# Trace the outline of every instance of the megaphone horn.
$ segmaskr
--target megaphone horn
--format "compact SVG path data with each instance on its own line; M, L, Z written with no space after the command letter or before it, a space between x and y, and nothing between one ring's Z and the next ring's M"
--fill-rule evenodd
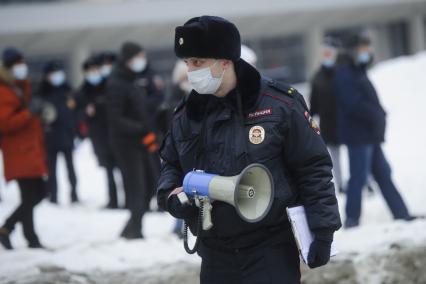
M239 216L244 220L251 223L260 221L267 215L272 205L274 194L274 186L272 176L269 170L264 166L260 164L251 164L244 169L239 175L228 177L221 176L198 171L189 172L184 179L183 188L185 193L190 196L207 197L213 201L215 200L222 201L234 206Z

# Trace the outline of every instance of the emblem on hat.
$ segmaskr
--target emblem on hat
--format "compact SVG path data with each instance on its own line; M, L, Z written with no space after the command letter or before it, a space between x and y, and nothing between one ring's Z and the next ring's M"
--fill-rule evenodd
M263 142L265 138L265 131L263 127L261 126L253 126L249 131L249 139L252 144L259 144Z
M184 44L184 40L181 36L179 39L179 44L182 45Z

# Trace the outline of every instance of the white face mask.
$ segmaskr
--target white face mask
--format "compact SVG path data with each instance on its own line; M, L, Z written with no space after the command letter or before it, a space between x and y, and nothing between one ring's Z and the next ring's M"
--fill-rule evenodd
M106 77L108 77L111 73L112 69L112 65L108 64L106 64L102 66L100 70L101 75L105 78Z
M12 71L13 75L16 80L23 80L27 78L28 74L28 66L24 63L19 63L21 64L17 64L12 67Z
M221 77L217 78L213 77L212 73L210 68L215 65L219 62L217 60L214 64L209 67L203 68L198 70L192 71L187 72L188 80L192 87L197 93L202 94L214 94L219 88L222 82L223 77L226 70L223 70Z
M61 71L56 71L52 73L49 75L49 79L50 83L54 86L61 86L65 81L65 75L64 71L63 71L59 70Z
M137 73L141 72L146 69L147 62L145 58L138 58L134 60L133 60L131 64L130 63L130 68L133 72Z
M96 86L100 84L102 80L102 77L100 73L96 71L97 72L93 72L93 71L91 72L87 72L85 76L86 81L93 86Z

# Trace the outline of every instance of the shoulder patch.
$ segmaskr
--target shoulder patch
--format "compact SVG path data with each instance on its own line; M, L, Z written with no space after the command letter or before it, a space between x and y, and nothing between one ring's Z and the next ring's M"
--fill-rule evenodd
M282 93L287 95L288 96L293 97L294 94L298 93L297 90L292 87L285 84L272 79L269 79L267 82L268 86L269 86Z
M294 88L290 86L272 79L267 80L268 87L269 86L278 91L281 93L285 94L286 96L291 98L295 101L296 101L295 105L299 105L304 109L302 110L310 112L308 107L303 96Z
M275 100L277 100L289 106L292 106L292 102L289 101L284 98L283 98L279 96L267 93L263 93L260 95L264 96L269 97Z

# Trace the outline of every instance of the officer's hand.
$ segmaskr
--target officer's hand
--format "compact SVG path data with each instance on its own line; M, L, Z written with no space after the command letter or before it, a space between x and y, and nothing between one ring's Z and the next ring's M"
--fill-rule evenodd
M189 218L190 217L197 213L197 208L187 203L183 204L180 201L177 195L179 193L183 191L183 187L179 187L172 191L169 196L167 200L166 207L167 205L167 210L170 214L176 218L183 219Z
M157 138L154 132L148 132L142 139L142 143L146 148L148 152L153 153L157 152L159 150L159 146L157 142Z
M314 268L322 266L328 263L330 256L331 244L333 240L333 232L331 231L329 232L320 232L316 234L314 233L314 240L311 245L309 250L308 257L308 265L310 268Z

